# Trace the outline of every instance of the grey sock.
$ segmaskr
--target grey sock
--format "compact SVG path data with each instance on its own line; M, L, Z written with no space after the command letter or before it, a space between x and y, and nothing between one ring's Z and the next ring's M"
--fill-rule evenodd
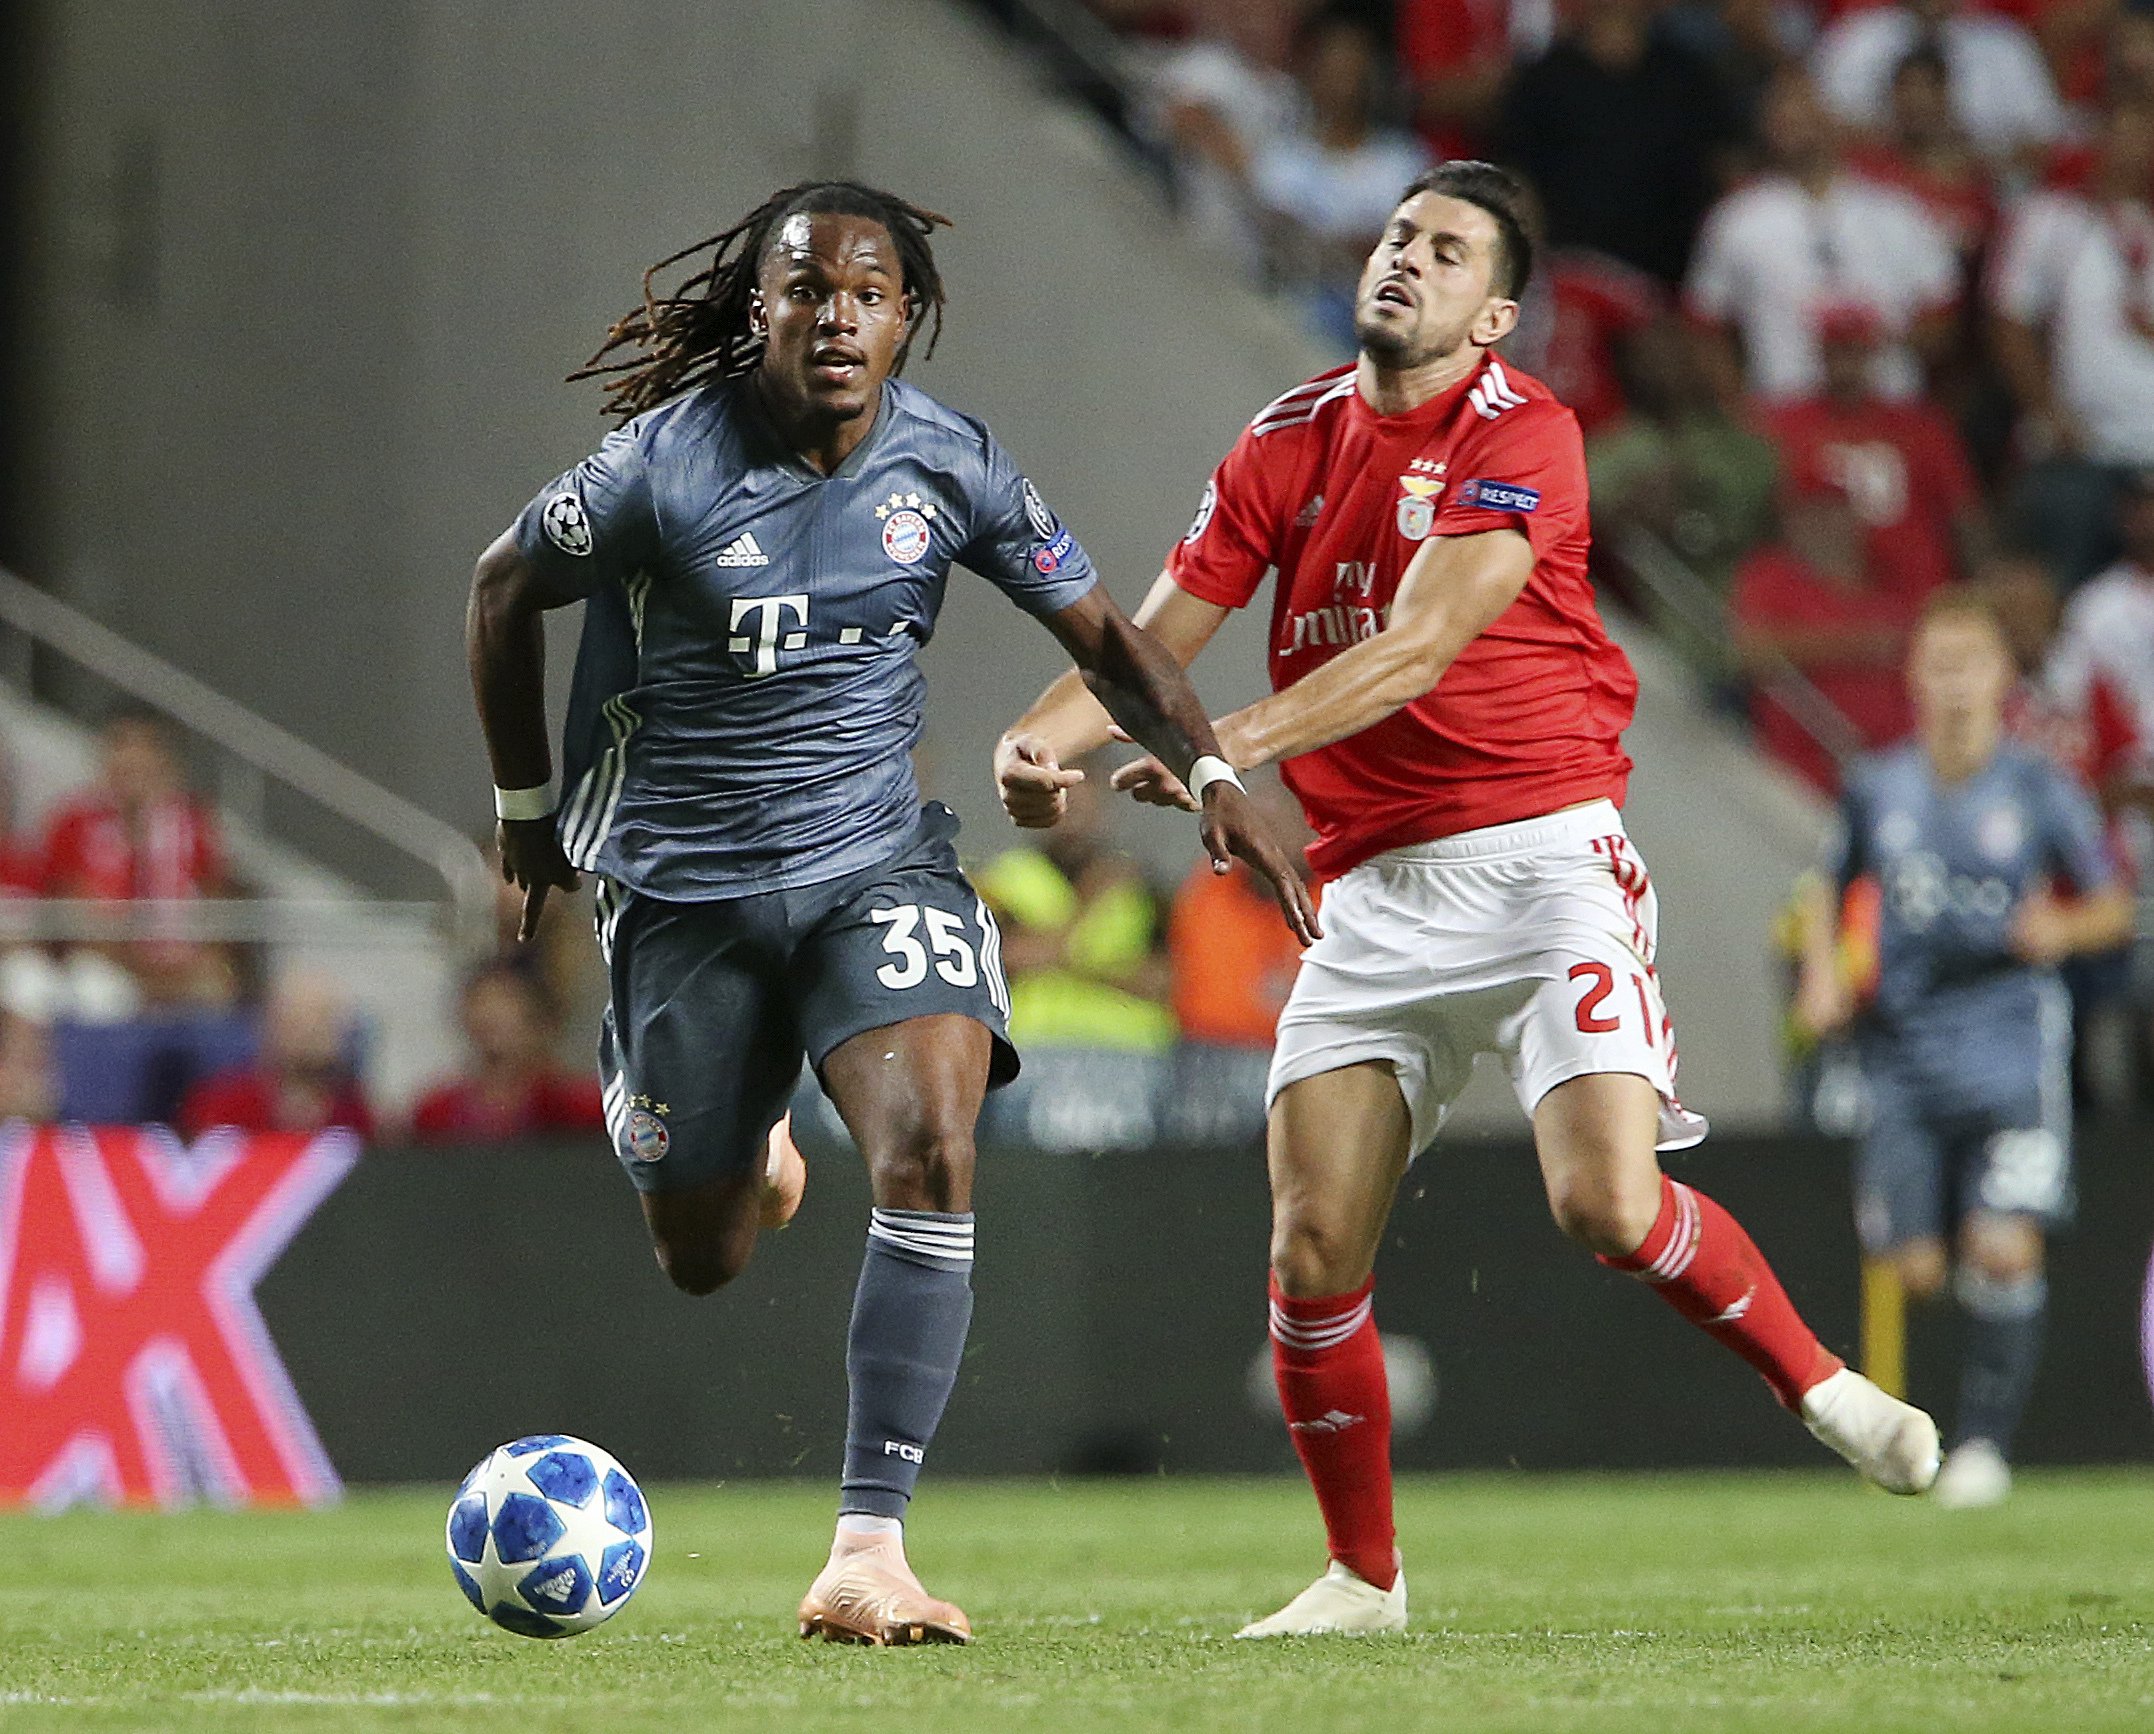
M874 1209L847 1341L848 1423L840 1512L902 1519L957 1375L971 1318L974 1216L961 1213Z
M1965 1267L1958 1274L1954 1288L1968 1319L1956 1443L1984 1438L2007 1457L2037 1371L2044 1333L2047 1282L2040 1276L2002 1282Z

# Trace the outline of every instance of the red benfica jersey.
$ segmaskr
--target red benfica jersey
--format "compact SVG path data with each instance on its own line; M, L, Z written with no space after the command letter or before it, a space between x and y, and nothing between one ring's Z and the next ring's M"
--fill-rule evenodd
M1352 364L1320 375L1274 401L1250 424L1212 477L1190 530L1168 559L1167 571L1190 595L1238 609L1251 601L1268 572L1277 570L1268 664L1277 691L1382 629L1405 568L1427 538L1515 528L1530 539L1536 562L1523 594L1462 652L1432 691L1365 731L1281 764L1317 835L1308 857L1320 877L1334 877L1383 850L1533 817L1598 797L1622 801L1630 765L1618 738L1632 716L1637 682L1626 657L1605 635L1588 578L1587 476L1577 420L1545 387L1491 357L1476 372L1407 415L1379 416L1356 391Z

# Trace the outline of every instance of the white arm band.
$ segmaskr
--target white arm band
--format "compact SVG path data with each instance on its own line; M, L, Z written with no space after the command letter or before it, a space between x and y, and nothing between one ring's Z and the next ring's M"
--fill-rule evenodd
M1227 782L1239 790L1245 788L1233 767L1222 757L1208 754L1198 757L1193 763L1188 774L1186 785L1192 797L1201 802L1207 788L1218 782Z
M522 789L504 789L496 786L494 790L496 817L505 821L530 821L546 819L554 813L556 804L550 783Z

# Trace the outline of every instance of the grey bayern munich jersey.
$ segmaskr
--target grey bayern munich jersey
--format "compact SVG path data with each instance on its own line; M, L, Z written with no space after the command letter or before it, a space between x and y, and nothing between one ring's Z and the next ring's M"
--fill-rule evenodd
M906 844L920 807L909 755L921 731L925 689L917 654L932 635L953 563L975 570L1034 615L1047 616L1081 598L1097 581L1088 558L982 424L895 380L886 384L873 429L832 475L822 476L780 444L747 376L695 389L630 421L533 500L516 523L517 544L555 592L588 599L565 730L559 835L570 861L660 900L706 901L817 884L877 864Z
M2022 963L2009 946L2015 917L2026 898L2049 879L2084 895L2114 881L2099 811L2071 774L2029 748L2006 743L1986 766L1957 785L1941 784L1921 747L1909 744L1862 760L1846 781L1835 865L1840 884L1872 876L1881 891L1878 982L1874 1002L1857 1034L1867 1052L1976 1107L1998 1094L2022 1091L2038 1066L2047 1030L2062 1000L2055 971Z

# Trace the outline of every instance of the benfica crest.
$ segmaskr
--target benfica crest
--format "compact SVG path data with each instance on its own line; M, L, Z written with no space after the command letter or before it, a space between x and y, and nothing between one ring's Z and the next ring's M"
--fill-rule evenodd
M1430 534L1435 520L1436 498L1445 487L1440 464L1435 475L1406 474L1399 478L1402 495L1397 503L1396 520L1399 533L1409 541L1420 542ZM1417 467L1424 460L1416 460Z

